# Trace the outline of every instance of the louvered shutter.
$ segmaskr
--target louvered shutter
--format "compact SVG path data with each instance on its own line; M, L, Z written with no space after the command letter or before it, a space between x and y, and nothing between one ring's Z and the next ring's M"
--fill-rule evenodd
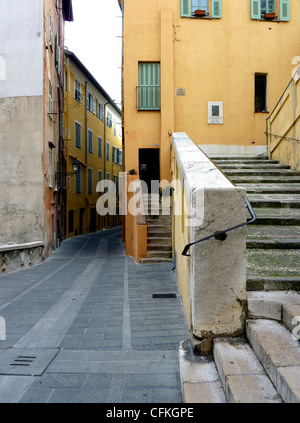
M220 19L221 17L221 12L222 14L221 7L221 0L212 0L212 18L216 18Z
M280 20L283 21L289 21L290 19L290 4L289 0L280 0Z
M139 78L138 101L140 110L160 110L160 63L139 63Z
M190 17L191 15L191 0L181 0L181 17Z
M260 0L251 0L251 18L254 19L261 19L261 13Z

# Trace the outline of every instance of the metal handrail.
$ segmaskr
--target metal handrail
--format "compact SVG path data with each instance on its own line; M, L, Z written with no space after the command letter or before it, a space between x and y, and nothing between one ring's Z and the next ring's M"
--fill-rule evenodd
M251 217L251 219L241 224L234 226L222 231L216 233L194 242L186 245L182 253L183 256L189 256L191 255L186 253L190 248L192 246L199 243L209 239L213 238L221 240L225 240L227 236L226 233L230 231L234 230L249 224L253 223L257 218L248 199L246 199L248 209L250 213Z

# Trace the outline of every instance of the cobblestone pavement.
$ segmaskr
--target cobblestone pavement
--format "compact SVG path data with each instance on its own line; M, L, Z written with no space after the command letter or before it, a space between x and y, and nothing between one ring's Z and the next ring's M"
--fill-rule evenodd
M177 286L175 275L172 271L172 264L141 265L135 263L131 257L126 257L121 239L121 230L117 228L67 240L43 263L28 269L0 276L0 316L5 319L6 329L5 340L0 340L0 403L182 403L178 363L179 342L190 338ZM153 294L176 294L170 296Z

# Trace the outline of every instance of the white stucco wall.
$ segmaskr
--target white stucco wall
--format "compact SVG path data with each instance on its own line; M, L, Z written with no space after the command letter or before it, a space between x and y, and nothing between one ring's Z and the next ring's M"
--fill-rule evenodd
M0 0L0 98L8 97L29 96L37 96L42 95L43 89L43 0Z

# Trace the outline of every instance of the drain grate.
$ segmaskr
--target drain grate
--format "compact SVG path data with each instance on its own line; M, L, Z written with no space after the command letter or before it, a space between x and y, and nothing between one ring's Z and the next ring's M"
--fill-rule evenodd
M36 356L24 356L20 355L11 363L9 364L12 366L29 366L32 362L33 364L34 359L36 359Z
M176 294L172 293L162 293L160 294L154 294L153 293L152 298L177 298Z
M10 348L0 353L0 375L32 375L37 376L42 374L58 353L61 350L57 349L34 349L26 348L22 349L14 348Z

